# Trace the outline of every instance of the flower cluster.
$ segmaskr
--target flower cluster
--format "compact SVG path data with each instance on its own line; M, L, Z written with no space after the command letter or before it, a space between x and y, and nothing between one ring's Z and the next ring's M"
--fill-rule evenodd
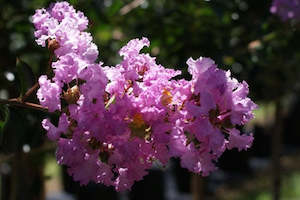
M283 21L286 21L292 19L299 20L300 18L300 0L273 0L273 1L272 5L270 9L271 13L279 15Z
M247 123L253 116L252 110L257 106L247 97L249 90L246 82L240 83L227 72L218 68L212 59L199 57L196 61L191 58L187 61L192 78L190 81L173 79L181 72L165 68L156 62L155 58L139 51L145 46L149 47L150 43L147 38L133 39L118 52L123 59L121 63L115 66L103 66L95 61L98 55L97 47L92 41L90 33L85 32L88 23L87 19L82 13L77 11L65 1L53 4L50 8L37 10L32 19L36 29L35 35L38 44L44 46L48 43L48 48L56 54L57 61L51 64L55 76L50 78L44 75L39 78L40 88L37 93L40 103L52 112L57 110L61 113L58 124L54 125L49 119L44 119L42 125L47 132L49 139L57 142L56 156L59 164L68 166L68 172L74 179L82 184L86 184L91 181L115 187L117 191L130 189L134 182L142 179L147 173L153 162L159 162L165 165L171 157L180 157L181 165L193 172L207 175L216 168L214 164L226 149L238 148L238 150L250 148L253 139L252 134L241 134L236 127Z

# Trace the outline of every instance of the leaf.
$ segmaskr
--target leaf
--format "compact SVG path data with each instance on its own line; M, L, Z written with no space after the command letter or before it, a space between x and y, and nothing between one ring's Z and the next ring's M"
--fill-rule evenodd
M7 124L10 114L9 110L7 105L0 105L0 144L2 144L3 138L3 134L6 123Z
M35 77L33 72L30 66L21 60L22 59L17 58L16 61L16 65L17 71L20 87L20 96L23 96L29 88L33 85L35 81Z
M112 5L109 7L108 12L109 13L107 13L109 17L111 17L117 14L118 11L119 13L119 11L124 4L121 0L116 0L114 1L113 1Z
M109 107L110 105L115 103L116 99L116 97L114 94L108 101L105 106L105 109L109 109Z

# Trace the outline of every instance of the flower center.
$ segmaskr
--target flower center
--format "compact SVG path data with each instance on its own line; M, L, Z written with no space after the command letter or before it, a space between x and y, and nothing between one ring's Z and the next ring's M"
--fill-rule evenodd
M146 121L144 121L141 113L137 113L133 115L132 121L129 125L129 127L131 131L131 137L136 137L147 140L150 139L151 131L151 127L144 122Z
M166 89L164 89L161 97L160 100L163 105L166 106L172 103L172 95L170 91Z

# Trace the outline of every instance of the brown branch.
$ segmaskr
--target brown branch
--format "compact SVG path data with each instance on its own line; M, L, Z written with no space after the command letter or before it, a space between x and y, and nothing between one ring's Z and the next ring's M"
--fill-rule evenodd
M52 68L51 67L54 55L54 53L52 52L50 52L48 63L48 67L46 72L48 76L49 75L50 77L51 70Z
M49 112L47 108L42 106L41 105L27 102L24 102L20 99L15 98L6 100L4 99L0 99L0 104L4 104L14 106L20 107L27 108L35 110L37 110L45 112Z
M194 174L193 172L191 179L191 184L190 188L191 186L192 198L194 200L201 200L205 199L203 191L204 182L204 178L199 175L200 174Z
M27 153L22 153L21 155L31 156L52 150L54 150L56 148L56 144L51 142L50 144L49 142L37 148L32 149L32 150ZM2 163L9 162L14 158L16 157L16 154L14 153L10 153L12 154L6 154L8 155L2 154L0 154L0 164Z
M34 91L38 89L39 85L38 81L37 83L36 83L29 89L27 91L24 95L21 100L22 102L26 102L25 101Z
M133 9L139 6L145 2L145 0L133 0L132 2L128 4L121 8L120 13L122 15L124 15L128 13Z

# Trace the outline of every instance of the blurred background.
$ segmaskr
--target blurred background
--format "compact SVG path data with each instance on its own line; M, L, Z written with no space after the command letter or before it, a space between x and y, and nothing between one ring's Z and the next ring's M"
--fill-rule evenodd
M240 152L233 150L225 153L218 162L219 169L207 177L202 178L191 174L180 167L178 160L172 160L165 169L154 165L144 180L135 184L130 192L116 193L113 188L92 184L82 187L66 174L66 169L56 164L55 155L55 144L50 143L45 136L45 132L40 125L41 119L47 116L44 112L12 107L0 107L0 200L101 200L197 200L201 199L218 200L267 200L271 199L294 200L300 199L300 116L300 24L293 20L285 22L269 12L272 1L268 0L184 0L70 0L69 2L78 10L83 11L90 21L89 29L99 49L100 55L99 59L107 65L113 65L119 62L118 50L131 39L144 36L149 38L151 46L143 51L157 57L157 62L166 67L182 70L184 77L188 77L186 61L189 57L197 58L203 56L212 58L222 68L230 71L240 81L245 80L249 83L251 97L259 106L254 120L245 127L245 132L254 132L255 142L249 151ZM37 45L34 40L34 28L30 21L35 9L46 7L53 1L45 0L0 0L0 99L17 98L22 88L21 83L26 83L27 88L33 85L41 74L45 74L49 55L46 49ZM24 68L20 73L16 66L16 58L22 60ZM33 94L29 101L38 102Z

